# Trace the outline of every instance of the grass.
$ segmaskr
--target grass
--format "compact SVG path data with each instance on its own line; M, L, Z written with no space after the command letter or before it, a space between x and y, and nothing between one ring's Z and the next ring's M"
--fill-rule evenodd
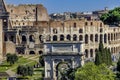
M20 65L28 65L32 66L36 64L37 62L35 60L31 60L31 58L34 59L32 58L36 59L40 57L38 56L29 56L27 57L23 56L19 56L19 59L18 60L15 64L11 65L8 63L6 62L8 61L4 61L1 65L0 63L0 72L4 72L8 70L9 69L15 72L16 74L17 67ZM33 76L27 76L28 79L33 80L42 80L42 73L44 70L44 68L34 68L34 72ZM0 80L4 80L5 79L0 79ZM22 76L22 78L23 78L23 77Z
M44 70L44 68L42 67L40 68L35 68L34 70L34 74L32 76L28 76L22 77L24 76L19 76L20 79L24 79L33 80L43 80L42 73Z
M6 62L8 61L4 61L0 66L0 72L4 72L8 70L9 69L13 69L11 70L16 71L16 68L20 65L31 65L32 66L37 63L36 61L32 60L28 59L30 58L25 58L21 56L20 55L18 60L15 64L11 65L8 63Z
M0 66L0 72L4 72L8 70L8 69L12 69L17 68L18 65L21 65L26 63L30 61L30 60L27 59L20 56L19 59L15 64L11 65L8 63L6 62L8 61L4 61Z

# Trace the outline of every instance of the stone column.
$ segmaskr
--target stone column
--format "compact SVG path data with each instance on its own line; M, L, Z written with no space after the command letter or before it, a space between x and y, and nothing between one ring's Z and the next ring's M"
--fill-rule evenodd
M4 39L3 35L4 37L3 28L3 22L1 18L0 21L0 60L4 59L3 58L3 49Z
M56 72L54 59L52 59L52 63L53 69L53 80L56 80Z

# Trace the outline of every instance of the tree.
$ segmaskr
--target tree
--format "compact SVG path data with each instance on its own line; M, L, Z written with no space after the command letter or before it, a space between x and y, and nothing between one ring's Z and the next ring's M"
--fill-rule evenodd
M104 63L109 66L110 64L111 66L112 62L111 53L109 49L105 48L104 47L102 43L101 44L100 42L99 47L96 53L95 62L96 65L99 65Z
M120 79L120 57L117 63L117 68L116 68L118 72L117 72L116 76L117 75L118 80Z
M25 65L21 65L17 67L17 74L24 76L29 76L27 75L32 76L33 74L33 68L34 67Z
M117 71L120 72L120 57L117 63Z
M98 66L94 65L94 63L89 62L91 63L87 63L82 67L77 69L77 71L75 73L75 80L114 80L115 76L113 72L108 69L105 64L103 64Z
M44 57L42 56L39 57L39 63L42 65L40 66L44 66Z
M120 7L118 7L114 9L109 11L108 13L103 14L100 18L105 24L114 25L118 25L120 22Z
M11 65L18 61L18 56L15 54L8 54L6 56L7 58L7 62L11 63L9 64Z

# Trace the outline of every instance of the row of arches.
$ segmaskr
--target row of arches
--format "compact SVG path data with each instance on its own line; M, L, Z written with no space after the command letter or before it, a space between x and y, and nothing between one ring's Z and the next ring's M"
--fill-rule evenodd
M79 36L75 34L73 35L69 35L71 34L66 35L66 36L62 34L60 36L56 35L53 35L52 39L53 37L53 41L64 41L65 39L71 41L79 41L77 40L82 41L84 40L87 45L89 42L100 42L107 43L107 41L111 41L115 40L120 39L120 33L113 34L115 33L111 34L113 33L109 34L108 32L108 34L106 33L104 34L92 34L88 35L90 34L80 35ZM50 36L49 38L51 38ZM113 35L114 35L114 36L113 37ZM78 40L78 38L79 38L79 39Z
M18 54L25 54L25 49L17 49ZM31 55L33 54L36 54L36 52L32 50L27 53ZM43 51L41 50L37 52L38 54L42 55L43 53Z
M55 27L53 30L53 34L57 34L58 32L58 31ZM83 29L79 29L79 31L78 29L79 33L83 33Z
M70 41L71 41L73 37L73 41L77 41L77 35L75 34L72 36L68 34L66 37L64 35L60 35L60 40L59 38L60 41L64 41L65 39L65 38ZM53 41L58 41L58 37L59 36L55 35L53 37ZM80 34L80 40L84 39L83 38L82 34L81 36Z
M24 34L22 37L22 42L23 44L27 43L27 38ZM31 42L35 42L35 37L32 35L29 36L29 41ZM39 37L39 40L42 44L43 40L43 36L41 34Z
M88 58L90 58L95 57L95 53L96 53L98 49L97 48L95 49L85 49L84 54L85 52L85 57ZM120 51L120 47L110 47L112 48L108 48L112 54L118 54Z

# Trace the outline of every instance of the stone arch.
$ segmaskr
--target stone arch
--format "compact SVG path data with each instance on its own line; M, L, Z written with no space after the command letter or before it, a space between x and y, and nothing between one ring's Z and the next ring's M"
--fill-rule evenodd
M40 55L44 53L43 52L41 49L39 52Z
M91 34L90 37L90 41L94 42L93 41L93 34Z
M64 41L64 35L60 35L60 41Z
M75 29L77 27L77 25L74 21L74 23L73 25Z
M88 58L88 49L85 49L85 57Z
M111 32L111 42L113 39L113 34Z
M110 34L108 32L108 41L110 41Z
M104 24L100 23L100 27L104 26L102 25Z
M24 45L27 41L27 39L25 35L23 35L22 38L22 42Z
M29 38L30 43L31 42L35 42L35 40L34 35L30 35Z
M85 44L88 44L88 35L86 33L85 38Z
M100 34L100 43L104 42L103 41L103 36L104 35Z
M88 22L85 22L85 26L89 25L88 24Z
M83 36L81 34L79 37L79 41L83 41Z
M90 57L93 57L93 49L90 49Z
M116 34L114 32L114 40L116 40Z
M35 52L34 51L30 51L29 54L35 54Z
M42 44L43 42L43 36L41 35L39 35L39 39Z
M79 33L83 33L83 29L79 29Z
M77 41L77 35L75 33L73 36L73 41Z
M93 22L91 22L90 24L92 27L93 23Z
M71 40L71 36L68 34L66 37L66 39L70 41Z
M104 34L104 43L107 43L107 34Z
M95 42L98 42L98 34L95 34Z
M60 76L62 72L63 74L64 70L69 69L70 69L70 66L68 62L64 62L63 61L59 62L56 66L56 74L57 80L61 80L61 77L63 76Z
M57 41L58 39L57 35L54 35L53 37L53 41Z

